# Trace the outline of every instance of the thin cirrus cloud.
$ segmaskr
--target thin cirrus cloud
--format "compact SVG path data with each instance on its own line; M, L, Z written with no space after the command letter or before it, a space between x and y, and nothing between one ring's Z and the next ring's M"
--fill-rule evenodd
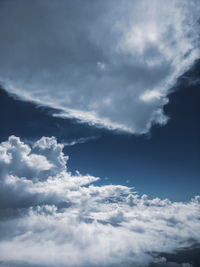
M162 200L158 198L150 199L145 195L140 197L130 187L118 185L110 185L98 186L94 183L100 178L89 175L72 174L66 170L67 157L62 151L64 146L58 143L54 137L43 137L31 146L24 143L18 137L10 136L8 140L0 144L0 186L0 201L1 205L0 214L1 218L0 225L0 266L129 266L147 266L153 262L157 266L194 266L186 262L178 263L168 263L164 257L158 256L162 253L169 253L188 246L200 241L200 223L199 219L200 205L200 198L196 197L187 203L179 202L172 202L168 199ZM41 160L43 156L43 165L32 164Z
M99 138L99 136L89 136L87 137L81 137L77 139L70 140L66 142L66 141L61 143L64 145L65 146L73 146L78 144L82 144L90 141L95 140Z
M128 0L96 1L64 1L54 1L40 0L30 1L21 0L17 1L0 1L0 34L1 38L0 49L0 80L8 91L16 94L23 99L30 100L43 105L48 105L61 111L54 116L75 118L79 121L112 129L118 129L138 134L148 132L151 126L156 123L162 125L166 124L168 119L163 111L163 107L168 101L168 95L177 78L187 70L199 56L198 40L199 36L199 28L198 19L200 8L199 1L195 0L188 1L170 0L164 1L154 0L132 1Z

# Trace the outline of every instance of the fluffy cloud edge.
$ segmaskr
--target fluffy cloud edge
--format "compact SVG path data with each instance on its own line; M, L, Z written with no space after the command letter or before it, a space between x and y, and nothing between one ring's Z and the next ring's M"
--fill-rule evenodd
M170 253L174 251L200 242L200 222L199 218L200 206L200 197L196 196L190 202L172 202L167 199L162 200L158 198L150 199L146 195L140 196L130 187L119 185L106 185L98 186L94 184L100 178L89 175L72 174L67 170L66 165L68 157L63 154L63 145L57 143L55 137L43 137L34 143L31 147L23 142L17 137L11 136L8 140L0 144L0 196L1 200L0 219L0 261L4 264L26 264L42 266L130 266L146 266L151 263L160 264L165 264L165 259L159 256L160 253ZM34 154L34 162L40 161L42 156L45 167L38 164L32 164Z

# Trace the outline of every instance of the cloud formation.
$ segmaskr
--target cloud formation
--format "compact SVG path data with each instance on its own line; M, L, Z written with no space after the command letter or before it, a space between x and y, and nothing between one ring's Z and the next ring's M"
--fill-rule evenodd
M100 137L98 136L89 136L87 137L81 137L77 139L73 139L63 143L64 146L74 146L74 145L86 143L86 142L98 139Z
M163 1L157 0L139 0L133 1L129 0L93 1L86 0L83 5L82 1L59 1L37 0L29 2L25 0L13 1L0 2L0 34L1 38L0 51L0 80L8 91L16 94L23 99L28 99L41 104L57 108L61 111L57 116L75 118L81 121L110 128L123 130L138 134L147 133L154 122L161 125L166 124L168 119L163 111L163 107L168 101L167 95L178 77L191 66L195 59L199 58L199 48L198 44L199 32L198 18L200 9L199 0L186 1L172 0Z
M66 170L67 157L62 153L63 145L57 143L55 138L43 137L30 147L15 136L11 136L7 141L0 144L0 201L1 205L0 214L0 266L106 266L146 266L150 263L158 264L154 266L193 266L188 263L183 264L167 263L164 257L158 256L163 252L171 252L189 246L200 241L200 223L199 219L200 205L200 198L196 197L189 202L172 202L168 199L162 200L158 198L150 199L145 195L140 197L130 187L118 185L110 185L98 186L93 183L100 178L89 175L82 175L77 172L74 176Z

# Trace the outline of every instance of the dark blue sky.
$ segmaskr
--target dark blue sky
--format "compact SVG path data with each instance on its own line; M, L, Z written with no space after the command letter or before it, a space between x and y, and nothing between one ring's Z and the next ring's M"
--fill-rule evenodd
M200 62L196 62L193 68L179 79L177 83L169 97L169 103L165 107L165 112L170 118L169 122L164 126L153 126L150 133L146 135L138 136L127 134L120 134L116 132L89 126L83 123L79 124L74 120L57 118L51 116L53 110L41 107L38 107L31 103L20 101L13 97L7 95L5 91L1 89L0 94L0 120L1 126L0 137L1 141L7 139L9 135L13 134L20 137L25 140L34 140L43 136L56 136L58 140L62 142L69 141L83 137L95 136L99 138L84 143L65 147L65 153L70 156L68 163L68 169L73 172L77 170L84 174L88 173L100 177L103 184L126 184L130 186L134 186L139 193L145 193L151 196L167 197L173 200L187 200L200 193L200 126L199 122L200 110L199 100L200 98L200 93L198 80L200 79Z

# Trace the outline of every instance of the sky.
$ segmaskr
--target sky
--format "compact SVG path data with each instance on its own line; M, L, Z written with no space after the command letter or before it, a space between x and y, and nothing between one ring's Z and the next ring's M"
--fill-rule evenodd
M200 266L200 223L199 219L200 205L200 126L199 122L200 110L199 102L200 94L200 50L199 41L200 27L199 18L200 4L198 0L187 1L173 0L162 1L156 0L114 0L106 1L76 0L28 1L0 0L0 212L0 266L88 266L193 267Z

